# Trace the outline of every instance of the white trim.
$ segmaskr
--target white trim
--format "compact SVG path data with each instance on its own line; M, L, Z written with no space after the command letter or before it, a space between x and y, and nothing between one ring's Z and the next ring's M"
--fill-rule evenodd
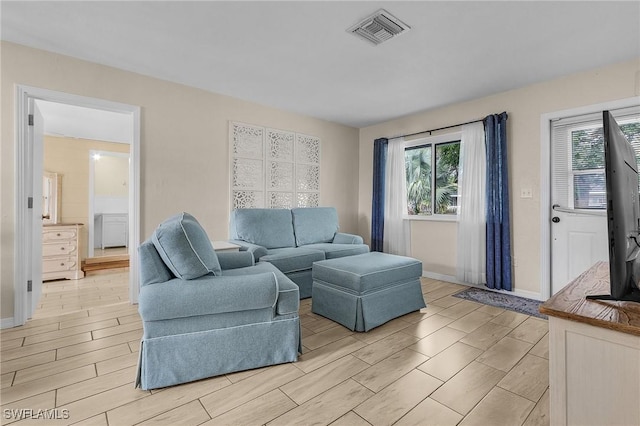
M460 281L454 276L435 273L423 270L422 276L428 278L451 283L457 284L489 291L502 294L516 296L524 298L542 301L546 300L546 298L542 298L540 293L515 289L514 291L498 290L489 288L483 285L476 285L469 283Z
M7 317L9 318L4 318L0 319L0 329L5 329L12 328L16 326L15 324L14 317Z
M469 286L471 286L471 284L462 282L458 280L455 276L440 274L424 270L423 269L422 275L423 277L437 280L451 283Z
M25 266L29 255L22 237L27 233L26 227L28 211L26 207L26 198L30 195L26 177L29 172L29 155L27 139L28 123L27 124L28 104L30 99L63 103L114 112L131 114L133 119L133 134L131 147L130 190L129 202L131 219L129 225L130 268L129 273L129 295L131 303L136 303L139 290L137 252L134 248L139 247L140 237L140 169L140 107L131 105L22 85L16 85L15 142L15 192L14 196L15 206L14 245L15 254L14 267L14 310L13 321L14 325L23 325L26 321L25 302L27 298L26 285L26 278L29 272Z
M547 300L551 295L551 193L550 189L551 159L551 122L556 119L594 113L601 111L637 106L640 102L639 97L632 97L623 99L585 106L542 114L540 122L540 238L540 292L541 300Z
M141 192L140 187L140 156L141 110L139 106L133 106L132 116L133 114L133 137L130 152L130 159L131 165L129 171L129 182L130 186L129 197L129 250L128 250L130 262L129 271L129 299L131 304L137 304L140 287L138 268L138 253L137 249L140 244L140 218L141 214L140 207Z

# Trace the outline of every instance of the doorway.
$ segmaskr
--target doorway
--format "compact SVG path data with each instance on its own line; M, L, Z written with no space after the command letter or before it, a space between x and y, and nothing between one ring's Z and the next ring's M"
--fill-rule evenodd
M42 141L38 142L38 135L36 129L42 127L42 123L38 123L38 102L49 102L74 107L79 107L128 116L132 124L127 131L131 140L130 157L128 202L129 214L127 244L130 248L139 246L140 177L140 108L135 106L25 86L17 86L16 127L17 131L16 170L16 183L15 254L16 258L14 274L14 325L23 325L33 312L34 300L41 291L42 281L42 269L38 266L42 261L41 247L42 243L42 231L38 232L37 223L41 227L41 195L43 171L41 163L39 168L34 166L34 159L42 158ZM137 253L131 249L129 276L129 301L136 304L139 287L137 275Z
M89 219L88 226L88 250L87 261L102 262L127 256L129 251L128 240L128 202L129 180L130 154L125 152L98 150L90 150L88 159L89 169L88 204Z
M604 163L601 131L603 110L617 111L625 115L639 105L636 97L616 101L545 114L541 118L541 295L545 299L556 293L572 280L599 260L608 261L608 253L605 192L604 185Z

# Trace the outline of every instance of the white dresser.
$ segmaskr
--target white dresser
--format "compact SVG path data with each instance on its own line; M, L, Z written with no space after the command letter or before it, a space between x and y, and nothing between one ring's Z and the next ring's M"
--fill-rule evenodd
M95 230L94 247L103 249L109 247L128 247L128 214L124 213L103 213L95 215L94 230Z
M79 239L80 229L84 224L58 224L54 225L43 225L42 264L42 281L58 279L78 279L84 277L84 273L81 269L81 264Z

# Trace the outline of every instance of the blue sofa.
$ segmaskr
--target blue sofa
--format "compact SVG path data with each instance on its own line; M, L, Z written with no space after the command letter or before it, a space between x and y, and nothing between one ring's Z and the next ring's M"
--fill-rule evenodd
M146 390L168 386L241 370L294 361L302 349L300 332L298 287L278 269L269 263L254 264L253 256L246 252L216 253L206 233L193 216L183 213L165 220L155 231L152 237L139 247L140 275L139 311L144 329L140 350L136 386Z
M312 285L312 264L317 261L361 254L369 252L369 247L363 243L362 237L356 235L339 232L338 216L335 208L328 207L277 209L237 209L232 212L230 222L230 241L241 246L241 250L252 253L256 262L272 264L298 285L301 299L311 297Z

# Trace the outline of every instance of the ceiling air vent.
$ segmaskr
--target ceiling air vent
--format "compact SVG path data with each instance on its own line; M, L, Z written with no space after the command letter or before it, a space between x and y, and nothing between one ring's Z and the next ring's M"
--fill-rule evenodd
M411 28L384 9L381 9L350 28L347 31L375 45L379 44L403 33Z

